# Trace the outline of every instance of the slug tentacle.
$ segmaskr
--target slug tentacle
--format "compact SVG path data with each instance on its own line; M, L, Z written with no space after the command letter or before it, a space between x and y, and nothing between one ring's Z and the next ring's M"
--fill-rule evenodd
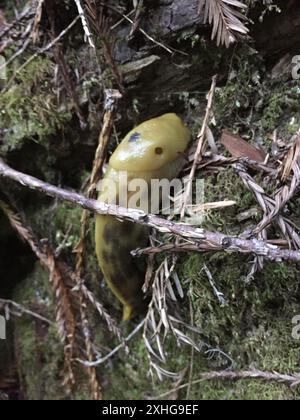
M125 172L127 176L126 182L136 179L141 179L145 181L145 191L140 191L149 198L149 187L153 179L167 179L171 180L177 176L181 169L184 161L183 156L190 140L190 133L179 117L174 114L166 114L160 117L147 121L135 128L127 135L111 156L108 169L104 181L113 181L115 188L109 187L100 193L98 199L111 204L120 204L124 205L119 194L125 187L127 200L130 200L134 193L128 189L128 185L122 185L120 174ZM96 215L96 252L100 267L111 290L124 306L123 320L130 319L137 313L145 309L147 303L142 291L145 274L145 264L139 265L140 261L135 260L131 254L132 250L147 246L149 232L147 228L128 222L123 222L111 216ZM132 208L138 207L130 202Z

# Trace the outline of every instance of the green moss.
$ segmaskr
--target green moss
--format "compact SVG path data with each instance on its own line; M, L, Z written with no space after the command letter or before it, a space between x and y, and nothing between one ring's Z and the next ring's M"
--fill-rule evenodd
M63 347L60 340L56 326L48 325L43 322L24 315L20 318L16 318L14 332L16 345L15 349L17 356L22 390L27 400L64 400L70 398L65 386L63 386L64 374L64 360ZM52 288L49 282L49 273L45 270L37 263L36 267L32 274L23 282L17 288L14 295L14 299L21 304L30 309L37 312L52 321L55 321L55 305ZM72 398L79 400L84 400L89 398L89 386L86 380L86 376L82 369L76 369L76 375L77 381Z
M15 320L15 333L16 349L20 370L20 375L21 383L26 399L35 400L64 399L66 396L62 384L63 350L55 327L49 326L40 321L27 316L24 316ZM14 299L24 306L45 316L52 320L55 319L53 307L52 295L49 283L48 275L38 263L35 270L24 282L20 284L15 292Z
M166 379L161 383L156 376L152 377L149 372L149 363L148 356L143 339L141 334L135 337L129 344L130 353L125 355L124 351L119 353L116 357L111 360L110 364L102 365L102 374L106 380L107 386L104 387L104 399L111 400L123 399L126 400L137 400L153 398L171 389L174 384L172 380ZM163 368L180 372L184 369L189 358L190 350L183 348L179 349L172 339L164 344L168 355L168 362Z
M124 355L113 360L111 366L105 368L105 377L107 378L108 386L104 388L104 398L108 400L115 400L120 399L135 400L142 399L144 393L151 390L151 383L147 377L147 370L146 355L143 348L143 345L140 345L141 341L139 336L131 346L131 353L126 358Z
M264 105L263 116L261 123L264 130L274 130L282 121L286 121L283 125L283 131L286 132L285 126L291 125L291 121L294 119L294 123L292 125L296 125L300 109L299 103L300 95L300 91L297 86L293 86L293 82L281 83L272 83L271 92L266 96ZM287 110L290 119L286 120L286 119ZM291 133L294 134L297 130ZM294 117L291 117L294 113ZM298 124L298 130L300 125Z
M298 357L299 343L292 338L292 318L298 313L297 284L297 272L295 267L282 264L266 264L265 270L258 275L256 281L249 285L245 284L243 280L249 268L249 258L240 256L220 254L205 256L195 254L187 257L182 263L180 270L184 285L192 303L195 322L211 345L220 348L232 358L237 369L246 370L252 367L264 371L275 371L287 373L293 373L298 365ZM208 399L294 399L297 393L284 386L270 383L242 381L237 383L212 381L192 388L192 397ZM225 295L226 305L220 305L208 280L202 269L204 263L209 267L217 287ZM195 363L194 380L202 370L212 369L211 362L206 362L206 368Z
M206 212L203 226L208 229L219 230L228 234L239 234L245 226L237 224L236 215L256 205L256 203L250 191L248 191L239 177L232 168L218 173L204 179L204 201L207 203L230 200L234 201L236 203L234 206ZM197 176L201 176L200 172Z
M265 69L264 64L260 56L252 49L242 46L236 49L232 58L231 69L229 73L227 82L224 87L217 89L215 100L216 119L218 122L218 126L229 127L235 131L252 123L251 119L252 117L250 112L256 105L260 98L260 94L262 90L262 76Z
M41 143L46 137L54 134L66 124L71 119L71 115L68 111L63 109L58 102L56 93L51 88L51 79L53 74L54 66L52 62L46 58L37 58L24 68L16 77L16 82L6 91L0 94L0 107L1 111L0 128L4 130L5 136L4 144L0 147L3 153L21 147L23 139L27 138Z
M40 208L37 213L35 208L32 213L28 213L29 219L36 233L42 237L46 236L54 249L59 249L59 253L71 254L70 253L78 242L80 237L80 228L82 209L66 202L64 203L59 203L53 206L45 206Z
M297 81L293 80L286 73L280 78L273 78L266 74L265 64L261 57L252 49L245 46L236 49L232 59L232 64L226 85L224 87L217 89L215 101L216 117L217 123L219 128L228 128L232 131L240 133L246 138L257 142L257 137L265 141L268 134L273 132L275 129L279 129L280 134L284 136L295 133L300 127L299 122L299 99L300 91ZM264 146L268 148L268 142ZM292 125L295 131L291 130Z
M242 380L237 382L227 381L214 381L208 382L201 382L195 386L196 390L190 394L190 399L213 400L287 400L296 398L296 393L291 390L286 391L286 387L279 384L268 384L261 381Z

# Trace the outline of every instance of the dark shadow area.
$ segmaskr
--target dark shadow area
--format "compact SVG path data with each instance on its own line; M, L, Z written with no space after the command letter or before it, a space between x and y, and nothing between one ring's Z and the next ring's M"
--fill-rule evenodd
M5 217L0 213L0 297L8 299L11 298L13 290L17 284L18 284L29 274L33 267L35 259L30 249L18 238L17 234L13 231Z
M17 234L12 229L8 221L4 215L0 213L0 298L7 299L12 298L14 288L30 273L34 265L35 259L30 249L19 239ZM13 323L11 320L7 320L6 340L0 340L0 399L7 397L11 400L22 400L19 382L17 363L15 357ZM5 315L0 308L0 315Z

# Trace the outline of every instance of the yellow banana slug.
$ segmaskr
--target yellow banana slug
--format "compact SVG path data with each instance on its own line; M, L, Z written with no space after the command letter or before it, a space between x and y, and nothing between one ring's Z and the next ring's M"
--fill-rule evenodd
M109 204L118 204L129 207L128 202L133 195L132 190L126 185L120 185L121 174L126 174L126 182L134 180L144 180L146 186L150 186L152 179L160 180L165 179L171 180L179 174L184 161L183 155L187 148L190 138L190 132L181 119L175 114L166 114L162 116L146 121L129 132L111 156L108 169L103 182L113 181L115 187L100 191L98 200L107 202ZM127 320L145 308L146 304L142 290L145 274L145 265L139 266L140 261L136 261L130 253L134 249L147 246L148 238L148 229L130 222L123 222L109 215L96 215L96 252L100 267L107 283L111 290L123 305L123 319ZM125 188L127 203L123 203L120 194ZM130 207L135 208L139 207L134 205L130 203ZM147 197L149 197L149 192L147 188Z

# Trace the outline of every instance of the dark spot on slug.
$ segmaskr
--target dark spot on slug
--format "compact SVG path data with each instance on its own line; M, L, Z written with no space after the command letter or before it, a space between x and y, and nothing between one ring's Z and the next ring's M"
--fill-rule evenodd
M136 132L137 133L132 134L129 139L128 141L129 143L133 143L137 142L140 138L140 134Z
M111 264L115 267L119 262L119 256L117 252L116 253L114 249L113 248L112 252L109 253L108 256L110 264Z
M107 262L108 261L111 259L111 254L108 252L104 250L102 252L102 256L103 260Z
M133 223L123 222L122 225L122 233L124 234L128 234L128 235L132 233L132 231L134 228L135 227Z
M164 154L163 153L163 148L159 147L156 147L155 150L155 154L160 155Z
M113 226L107 225L104 229L103 235L103 239L106 245L113 248L113 250L117 248L119 248L121 243L124 238L124 232L121 230L113 228ZM122 229L122 222L119 222L121 227L120 229ZM131 231L127 231L127 237L130 232Z
M112 274L111 279L112 282L116 287L117 285L119 289L123 289L124 287L123 293L126 293L126 288L127 280L128 280L126 276L120 272L119 272Z
M109 225L106 225L103 232L103 238L105 243L109 243L111 240L112 235L113 237L114 232Z
M117 266L123 271L127 268L125 267L130 267L131 263L131 257L128 253L128 249L126 248L120 248L118 254L118 259L115 264L115 266Z
M140 230L137 234L136 238L137 242L141 243L141 245L148 243L146 234L145 230Z
M114 233L110 235L109 243L112 248L112 251L119 252L119 251L121 244L122 237L116 233Z

